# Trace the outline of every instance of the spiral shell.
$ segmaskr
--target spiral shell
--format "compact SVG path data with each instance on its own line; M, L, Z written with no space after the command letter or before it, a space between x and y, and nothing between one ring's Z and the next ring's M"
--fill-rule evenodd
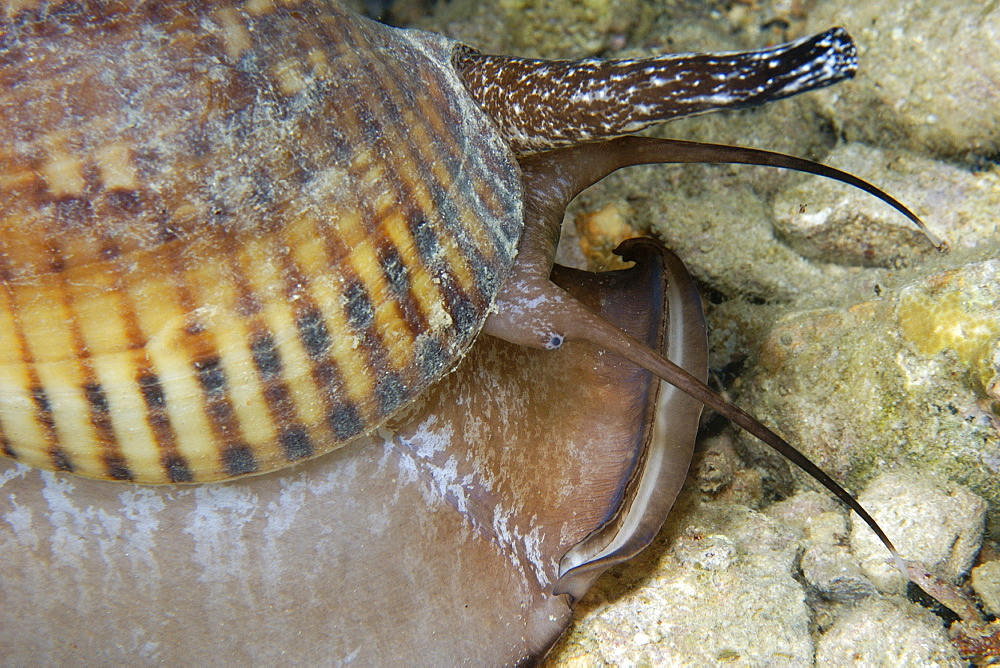
M205 481L263 472L333 449L386 420L455 364L480 331L490 304L511 267L522 227L521 182L516 162L448 66L451 43L434 35L394 30L356 17L337 4L311 0L167 1L154 3L24 2L11 4L0 22L0 432L3 454L31 465L100 478L156 483Z
M532 279L547 285L551 256L523 262L509 282L523 232L562 217L560 200L590 177L567 166L577 144L620 136L670 118L780 99L853 76L857 49L842 28L758 51L726 54L675 54L611 61L544 61L484 54L434 34L392 29L358 17L333 0L18 1L0 15L0 345L0 453L24 463L93 477L142 482L199 482L264 472L331 450L383 424L458 363L496 308L492 332L526 345L564 341L551 332L527 332L551 304L527 292ZM630 156L624 148L618 165L714 159L761 162L747 153L668 143ZM767 163L829 174L795 159L770 157Z

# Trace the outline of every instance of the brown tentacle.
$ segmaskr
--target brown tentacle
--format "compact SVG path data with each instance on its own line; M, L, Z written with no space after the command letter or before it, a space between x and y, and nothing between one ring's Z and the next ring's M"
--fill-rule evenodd
M776 167L828 178L857 188L883 201L913 223L939 251L947 247L928 229L923 221L906 206L881 189L851 174L830 166L790 155L759 149L680 140L640 137L622 137L612 140L567 148L522 158L520 162L525 171L551 172L561 170L563 179L572 179L573 184L562 193L566 203L585 188L611 173L624 167L645 164L720 163Z
M728 418L800 467L858 514L883 543L906 578L922 588L884 531L858 501L847 491L788 442L745 411L727 401L697 378L591 311L549 280L563 212L567 203L581 190L621 167L648 162L684 162L719 161L778 166L822 175L862 187L917 220L904 206L880 190L848 174L801 159L753 149L644 138L623 138L606 142L563 149L521 159L528 196L525 208L525 231L520 244L516 270L500 292L494 313L488 318L483 331L516 344L545 349L559 348L566 339L585 340L632 361Z
M724 163L774 167L802 172L831 179L857 188L883 201L912 222L938 250L944 250L944 245L909 208L884 191L856 176L830 166L794 156L760 149L677 140L661 140L670 142L670 146L657 146L638 138L639 142L627 142L622 146L633 152L638 164L661 162L682 163ZM669 159L663 160L658 157L668 153Z

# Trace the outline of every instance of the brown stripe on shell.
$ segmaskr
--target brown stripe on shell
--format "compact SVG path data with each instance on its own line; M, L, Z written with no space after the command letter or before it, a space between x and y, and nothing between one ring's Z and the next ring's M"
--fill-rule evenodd
M31 386L30 392L37 411L36 415L39 423L43 427L50 445L48 451L54 470L71 472L75 470L68 451L60 445L56 445L57 439L55 421L51 405L44 388L40 384Z
M197 353L194 364L195 372L202 389L209 400L207 407L215 421L223 428L229 440L215 442L221 448L226 475L239 475L277 466L288 461L280 450L281 425L269 409L265 387L256 370L251 342L254 332L264 327L257 320L261 304L250 288L248 277L243 274L243 265L236 261L240 246L237 239L210 227L206 232L206 244L216 256L208 263L196 255L186 260L184 281L193 304L200 304L197 337L210 342L212 349ZM287 421L295 420L294 414L281 416Z
M407 109L399 109L394 101L405 99L394 87L394 77L387 73L378 80L391 93L383 98L387 113L422 120L399 125L410 130L407 142L400 143L404 152L408 149L408 165L430 166L421 179L407 178L407 172L397 169L404 202L423 202L423 210L440 211L441 225L433 228L416 223L413 229L423 256L434 255L436 247L451 249L445 254L459 280L462 295L453 287L446 299L453 300L453 315L458 323L463 321L463 310L481 314L489 307L490 296L498 290L501 276L493 269L504 262L500 257L516 246L521 226L497 224L503 219L504 206L510 206L511 194L504 191L506 184L500 180L475 178L478 173L498 174L504 172L496 160L497 154L468 145L454 130L464 122L463 113L476 113L471 109L451 110L445 102L445 92L431 82L426 86L414 114ZM477 194L458 203L450 197L444 183L460 191ZM416 78L432 80L431 71L419 72ZM474 275L474 287L468 281L469 271ZM459 176L470 175L469 179L460 181Z
M331 410L331 421L338 436L354 435L358 424L373 424L380 421L406 399L405 380L398 375L386 361L388 350L399 350L399 343L393 349L384 344L385 332L377 332L373 292L392 297L388 289L390 277L383 271L381 277L364 279L341 262L337 267L342 279L339 299L349 334L354 336L358 344L350 357L365 355L367 374L373 378L371 415L357 415L365 400L357 395L351 405ZM331 332L325 320L333 316L329 311L307 309L299 299L294 302L300 336L314 364L314 377L320 385L333 382L332 393L338 395L343 375L337 368L315 363L329 353ZM333 233L318 233L326 241L328 262L332 263L345 256L346 248L371 247L371 241L346 236L348 219L341 218L333 223ZM363 107L356 111L350 105L341 114L340 128L360 128L367 141L386 141L384 132ZM474 329L474 306L456 289L449 287L441 295L446 303L456 303L455 316L448 318L470 334ZM294 283L299 289L296 298L309 291L314 301L317 296L307 280L320 266L304 267L302 255L293 251L292 266L285 266L285 272L295 275ZM421 341L418 350L427 360L422 369L432 368L435 374L443 367L441 345L434 342ZM424 254L439 253L434 235L421 231L411 246ZM361 203L378 201L377 193L359 195L353 209L361 214L365 211ZM254 33L264 40L267 33L266 22L255 25ZM380 220L377 213L361 217L361 223ZM353 53L345 36L337 46ZM261 71L274 71L264 59L259 67ZM410 194L403 191L392 200L407 200ZM354 181L364 184L367 180L359 172ZM376 106L375 112L379 119L384 118L384 111ZM363 171L363 164L356 161L351 165ZM347 203L338 203L345 208L352 208L349 197ZM338 366L347 362L342 354L338 359ZM388 172L380 183L391 176L383 165L378 166ZM396 248L396 254L402 258L407 255ZM432 188L443 189L443 184L434 183ZM379 238L377 228L370 237ZM359 66L358 72L366 73L365 68ZM393 280L397 286L400 280L396 276ZM293 249L298 248L294 242L289 244ZM370 257L379 257L373 250ZM308 94L301 90L295 94Z
M184 357L185 372L196 381L197 392L185 399L179 386L175 390L175 396L171 399L171 387L176 381L164 385L167 409L172 416L182 413L189 420L193 413L199 413L206 422L208 432L199 434L211 451L201 454L206 461L192 467L196 480L212 479L220 473L230 477L259 472L253 450L244 438L242 426L237 418L221 354L216 339L216 332L203 321L202 305L196 284L198 261L208 259L193 253L185 257L178 252L178 245L167 245L160 254L167 271L167 286L184 321L175 341ZM184 443L180 449L184 454Z
M109 478L116 480L133 480L134 476L129 467L121 448L115 436L111 419L109 402L103 387L98 382L87 382L83 387L90 412L90 419L98 435L99 442L103 451L102 458Z
M213 427L202 385L197 379L192 361L208 359L215 354L205 333L193 319L191 303L185 296L183 263L177 256L177 242L162 246L155 256L137 259L139 273L130 275L126 284L135 313L135 320L146 341L144 348L148 360L134 369L134 376L145 406L144 417L160 447L156 477L165 479L190 477L190 482L218 477L220 469L217 453L221 441L218 428Z
M384 229L379 229L382 233L373 239L373 248L385 280L387 291L387 298L391 298L399 312L403 321L416 339L419 334L428 331L429 323L412 293L412 279L398 247L384 234Z
M339 300L347 326L347 335L354 337L353 356L364 356L367 374L374 379L371 414L364 416L365 422L374 425L396 410L408 397L406 382L399 373L412 365L415 336L427 323L427 317L404 319L404 312L414 313L416 304L407 291L406 308L397 304L397 294L390 289L390 279L399 285L399 275L391 279L385 272L373 240L388 240L387 235L379 232L380 217L374 203L383 195L370 185L376 181L381 184L392 178L384 163L350 159L347 174L351 182L359 185L355 191L345 193L337 200L342 215L329 221L328 227L319 233L325 239L327 262L336 263L342 279ZM386 128L378 122L367 102L360 102L341 111L341 125L346 134L351 128L359 128L371 138L384 137ZM353 51L350 35L345 32L339 36L341 48ZM352 147L341 139L339 148L342 155L350 157ZM407 256L389 242L395 256L401 261ZM354 63L359 73L364 70L360 63ZM404 264L399 268L405 271L409 267ZM310 268L318 272L320 266ZM374 169L375 177L369 172Z
M72 343L71 358L75 360L80 380L79 387L85 397L89 415L89 420L100 458L106 474L110 479L132 481L134 477L113 429L108 398L104 388L97 377L90 351L81 328L80 317L75 310L70 286L62 272L57 272L58 297L62 300L61 306L67 317L64 324ZM62 266L62 253L56 245L52 244L49 249L53 267ZM76 439L83 439L83 433L74 434ZM105 314L112 317L116 314Z
M240 303L235 312L245 321L245 327L241 330L256 372L261 394L274 434L273 440L280 448L280 454L287 463L315 455L315 448L305 426L298 415L288 382L284 377L282 363L274 339L261 315L261 298L255 293L242 265L236 260L237 250L231 239L224 239L227 264ZM266 451L261 457L268 458Z
M485 313L488 304L476 290L487 287L472 284L469 257L482 265L489 264L477 247L490 248L496 244L468 240L483 223L478 216L463 216L464 212L449 199L445 183L457 184L458 168L470 159L463 151L464 147L450 128L461 122L460 118L444 118L440 109L444 108L441 91L428 84L424 91L433 103L424 105L419 111L420 124L401 109L393 100L405 100L405 96L396 83L399 72L390 70L384 61L375 58L363 74L369 78L368 86L385 89L386 94L372 99L370 112L373 117L397 119L397 123L387 123L380 127L386 143L393 146L396 159L384 165L387 180L395 186L398 194L390 206L401 206L404 220L408 222L420 259L440 280L440 285L453 325L460 336L471 336L479 327L477 313ZM419 143L403 129L429 127L435 135L430 142ZM351 52L377 48L377 44L353 42ZM346 40L359 39L368 35L345 35ZM362 122L371 125L372 119L361 117ZM431 225L428 216L441 224ZM459 243L459 239L467 239L469 244ZM377 211L376 220L383 218ZM433 155L427 151L433 146Z
M284 379L282 363L272 335L259 328L259 324L252 335L251 348L255 365L263 386L265 399L273 421L281 426L279 441L287 461L293 461L312 456L315 452L315 448L306 429L298 419L288 383Z
M0 451L5 456L14 460L18 459L17 454L13 449L12 445L6 435L0 434ZM2 429L2 425L0 425L0 429Z
M174 483L193 482L194 475L188 463L180 451L176 434L166 408L166 399L161 382L153 367L153 363L147 352L148 339L142 331L137 313L131 300L132 292L129 288L127 274L120 254L115 254L111 262L117 288L113 292L118 301L118 311L130 353L132 383L137 387L143 403L143 421L148 429L158 456L160 467L167 481ZM133 466L136 474L143 481L155 481L155 473L150 469ZM137 439L139 430L134 428L129 431Z
M35 206L56 212L50 224L61 227L57 235L38 227L25 229L25 238L15 239L21 258L27 247L37 246L32 264L22 264L17 274L4 279L17 285L36 280L51 286L52 304L58 303L67 315L60 324L69 336L68 344L81 372L71 391L82 395L99 451L103 475L113 479L140 479L151 482L191 480L191 476L176 449L166 416L154 408L143 408L147 394L135 382L149 373L144 338L129 303L129 292L123 278L127 275L121 250L96 220L131 218L150 194L132 189L130 168L121 164L105 165L107 159L125 160L124 143L112 151L78 160L81 192L74 196L58 196L44 188L34 191ZM66 453L56 455L59 466L66 467L74 456L94 457L77 448L90 430L73 428L59 443ZM39 233L73 243L61 253L55 245L38 242ZM169 474L161 479L152 448L163 450L162 461ZM97 476L91 466L73 466L76 471ZM74 228L86 224L87 236L76 235ZM90 258L89 264L68 259ZM117 437L127 433L127 445ZM46 397L44 408L51 411L51 404Z
M324 406L326 421L336 441L343 442L361 433L369 416L361 413L359 409L366 398L371 396L370 377L351 377L356 389L352 392L346 385L342 372L338 367L338 360L343 359L330 353L333 342L323 311L308 290L310 282L306 274L298 268L291 257L283 254L280 258L282 264L281 271L286 297L292 307L295 325L309 364L313 381L318 389Z
M313 375L318 385L324 393L327 421L336 439L340 441L345 441L361 433L364 428L366 415L361 414L359 409L371 393L354 401L348 401L348 392L343 390L344 384L343 376L329 353L332 345L332 340L321 310L311 300L303 299L296 306L297 317L296 322L310 361L313 366Z
M378 53L383 46L381 28L346 30L345 25L352 20L335 22L326 17L321 22L327 31L315 30L309 34L327 37L326 47L342 51L336 56L350 62L346 68L361 88L384 88L387 94L358 100L337 109L339 134L327 138L328 144L341 144L339 155L350 156L348 172L359 187L338 202L341 207L362 215L358 221L367 232L363 238L353 234L352 216L331 219L331 228L318 234L325 239L328 262L339 262L348 249L371 248L371 239L389 239L407 274L419 281L421 273L435 278L418 285L410 281L410 297L430 288L437 295L423 302L422 323L442 327L441 313L446 315L448 326L461 339L471 340L489 302L482 295L473 300L449 278L455 272L466 277L463 283L471 288L468 257L475 258L477 264L492 265L492 257L480 261L481 251L462 253L460 245L451 238L452 258L446 255L436 233L419 212L402 205L422 198L434 219L457 223L460 219L444 194L454 185L455 169L467 161L450 128L462 120L454 117L444 120L437 111L425 113L437 124L437 143L454 152L444 160L450 167L435 175L431 168L441 164L438 155L421 155L412 138L395 131L400 112L386 100L401 93L392 82L401 73L385 71L381 64L356 62L355 53ZM381 277L364 279L346 263L337 264L342 279L340 295L348 334L358 343L350 357L365 355L367 374L373 381L371 414L357 417L364 424L377 424L406 399L406 380L398 375L386 362L387 350L399 354L400 344L386 345L386 332L373 329L375 307L372 293L385 296L378 302L383 306L395 307L394 295L383 288L391 279L384 270ZM411 324L409 330L425 332L415 347L419 356L422 382L439 373L450 355L438 341L428 339L435 327L414 330ZM300 333L314 361L325 352L330 332L316 326L322 319L296 303ZM375 164L360 159L350 137L359 131L363 145L392 147L394 160ZM341 435L354 432L354 416L367 400L356 393L346 423L352 429L344 431L345 419L332 421ZM365 171L375 165L380 171L379 185L390 184L395 193L390 197L369 187ZM308 286L304 279L320 266L304 267L302 257L295 257L294 266L284 269L297 275L295 284ZM478 272L476 279L495 292L498 281L493 274ZM407 221L405 233L397 223L394 233L386 227L388 219ZM267 22L255 25L254 33L266 40ZM513 242L503 239L507 254L512 252ZM333 376L320 367L313 375ZM440 226L441 235L450 236L447 225ZM471 221L486 230L478 215ZM454 233L453 237L470 236L467 231ZM341 354L338 367L349 361ZM301 45L300 51L308 51L312 45ZM315 301L315 288L308 289ZM368 257L379 257L373 250ZM419 126L428 121L421 117Z
M371 83L386 90L386 94L377 99L382 116L399 119L398 123L386 127L385 131L400 158L387 166L399 192L398 202L402 203L404 217L409 220L425 263L432 267L440 264L440 276L454 276L464 294L484 308L482 295L495 294L498 286L488 271L498 260L498 254L503 245L498 243L497 233L486 221L496 220L496 212L473 210L473 199L457 204L448 194L447 183L459 191L482 192L471 183L458 180L465 165L481 161L476 152L454 131L464 120L446 105L446 93L428 70L432 65L422 62L414 63L415 79L427 82L421 97L410 100L396 82L399 73L391 70L385 62L376 60L370 67ZM423 218L430 212L436 212L439 225L429 226ZM437 240L441 247L454 249L439 254ZM493 190L489 199L500 204ZM418 236L425 231L429 234L422 241Z
M144 271L135 272L133 267L154 266L157 259L145 255L124 257L116 242L108 236L104 226L93 224L97 260L92 267L80 267L66 276L66 284L72 300L82 344L95 374L103 383L86 384L84 389L93 413L105 423L99 427L106 440L115 438L120 464L114 459L108 461L108 477L119 480L127 471L128 479L146 482L191 482L195 477L178 447L176 435L165 407L164 392L148 354L148 338L142 330L132 299L137 283ZM114 150L119 164L105 167L101 178L94 181L93 190L105 197L96 197L91 201L95 218L130 218L145 203L156 202L156 197L147 191L135 189L135 175L119 162L128 158L125 144ZM115 435L124 435L126 443ZM133 265L132 273L126 263Z
M315 265L309 268L310 273L328 273L334 266L341 278L337 305L343 312L347 327L346 335L355 337L358 344L353 354L365 356L367 369L378 376L375 391L380 394L381 411L386 413L385 390L395 377L412 364L414 343L421 320L405 318L403 309L392 290L372 239L382 238L367 221L376 220L369 193L360 188L358 193L345 193L338 201L349 212L334 220L317 221L319 236L324 242L325 260L316 259ZM366 181L365 173L355 173L353 181ZM408 311L413 312L415 304L410 304ZM382 416L376 413L375 420Z
M512 257L520 230L521 219L509 215L512 201L519 201L520 184L515 180L510 182L498 177L506 171L495 162L504 151L480 151L484 138L461 132L460 128L477 114L475 106L452 108L454 96L442 89L442 80L435 75L435 65L415 58L392 70L382 61L372 64L373 83L388 92L378 98L386 117L403 119L387 128L387 132L407 134L390 142L403 158L389 165L400 185L399 201L406 205L419 204L418 208L404 212L424 261L431 265L431 257L439 258L441 277L455 276L464 296L474 302L495 293L500 279L490 269L507 261ZM412 80L422 81L420 95L412 100L412 109L402 84ZM472 197L456 199L448 193L477 193L486 191L490 193L485 204ZM436 45L422 43L428 36L408 33L407 37L430 54ZM425 212L434 212L434 225L427 225L423 219ZM488 305L489 297L474 305L481 314ZM475 178L480 173L491 174L487 188L485 179ZM469 282L470 273L474 275L475 285ZM411 177L420 171L420 179Z
M211 354L209 347L202 341L195 354L199 356L191 363L203 391L203 400L219 449L220 463L228 476L238 476L257 472L257 465L252 448L238 436L240 432L240 426L234 412L225 373L220 358Z
M0 425L4 435L5 450L12 450L18 459L30 464L44 466L46 457L50 468L62 471L73 471L74 467L68 453L61 445L56 431L50 403L38 375L34 359L22 324L15 294L10 284L5 252L0 252L0 271L3 300L3 313L10 319L4 324L12 344L16 346L17 367L9 369L12 375L16 373L20 378L12 377L1 400ZM22 434L17 447L5 445L9 438L15 431ZM30 405L32 410L31 416L26 415L25 407ZM8 368L16 366L8 362Z
M135 379L145 403L146 413L145 419L162 453L160 461L168 480L174 483L194 482L194 474L179 449L175 433L171 426L169 415L166 409L166 397L159 377L147 368L137 367Z
M301 281L296 278L296 266L288 260L289 244L280 234L264 239L256 239L242 245L235 257L239 272L258 307L247 324L250 352L268 410L277 428L287 424L295 430L301 423L311 432L318 430L317 437L328 443L332 430L326 428L331 389L343 392L342 385L336 382L336 370L322 365L319 369L308 348L318 348L308 326L309 335L303 336L302 323L309 321L304 313L317 310ZM333 387L327 386L331 377L335 378Z

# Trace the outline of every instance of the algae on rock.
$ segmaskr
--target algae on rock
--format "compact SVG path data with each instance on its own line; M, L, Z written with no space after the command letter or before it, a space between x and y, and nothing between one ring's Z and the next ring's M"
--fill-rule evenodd
M789 315L776 323L758 352L743 395L745 407L784 436L836 478L855 489L887 466L904 464L922 472L934 472L967 486L996 507L1000 500L1000 436L987 387L995 375L994 350L1000 343L1000 260L991 260L921 279L895 293L842 309L811 310ZM1000 519L994 512L990 517L990 534L1000 533ZM747 438L740 441L757 453L760 449Z

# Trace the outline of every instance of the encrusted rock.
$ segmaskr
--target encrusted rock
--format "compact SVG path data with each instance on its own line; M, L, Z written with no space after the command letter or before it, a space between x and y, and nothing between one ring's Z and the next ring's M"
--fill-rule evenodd
M652 15L651 9L639 0L589 0L585 2L565 2L561 0L495 0L489 2L474 1L437 3L433 19L418 22L417 26L442 31L450 37L473 44L489 52L514 53L526 56L549 58L595 55L624 45L626 37L641 19Z
M797 493L783 500L773 504L767 509L767 514L799 529L809 536L815 523L823 526L817 528L818 534L828 534L830 527L825 519L819 519L827 513L838 511L839 507L836 500L830 495L811 490ZM846 538L846 529L843 537Z
M835 24L845 26L858 42L862 75L846 85L837 87L824 95L848 137L877 145L907 148L948 157L992 156L1000 149L1000 107L997 103L996 81L1000 81L1000 15L995 4L978 0L954 0L944 3L933 0L900 0L892 2L873 2L869 0L846 0L834 3L819 3L808 19L809 29Z
M813 544L806 547L801 560L801 568L803 575L810 584L827 599L842 602L854 601L877 593L877 589L861 570L857 559L846 547L820 544Z
M922 475L933 473L960 483L992 503L1000 503L1000 436L989 387L995 387L998 368L996 352L1000 331L1000 261L991 260L923 277L872 300L843 307L800 311L777 321L761 347L742 395L745 407L850 489L863 485L888 464L905 465ZM753 454L766 455L752 439L741 437L737 443ZM1000 515L991 513L991 532L1000 531Z
M739 665L800 666L812 663L813 648L804 591L791 572L800 533L755 511L731 504L694 502L681 521L670 523L650 551L601 581L581 604L573 632L557 649L560 665L573 665L578 659L586 665L632 665L699 666L733 663Z
M804 531L803 543L804 548L800 561L800 569L805 580L826 599L840 602L853 601L877 593L877 589L862 572L857 558L851 553L847 546L849 531L845 512L830 496L809 491L797 494L768 508L766 512L769 516L779 518Z
M926 259L936 252L913 224L886 204L855 188L828 179L802 177L791 187L779 193L774 202L775 230L783 239L804 256L828 262L866 266L897 267ZM972 247L989 242L996 237L1000 221L992 214L1000 209L1000 173L974 174L950 165L902 151L868 147L858 143L847 143L835 148L825 162L881 187L921 216L932 231L946 237L952 247Z
M883 599L873 598L864 601L838 618L834 625L821 636L817 643L816 666L935 666L960 668L964 665L955 649L951 644L940 620L919 606L898 598Z
M1000 560L996 561L990 561L973 568L970 580L971 585L982 602L984 609L992 615L1000 617Z
M981 544L987 505L981 498L957 485L910 473L888 473L877 478L857 497L890 538L904 559L918 561L939 577L955 582L969 570ZM882 591L903 594L908 582L888 556L884 547L870 530L856 516L852 515L851 547L860 561L862 570Z

